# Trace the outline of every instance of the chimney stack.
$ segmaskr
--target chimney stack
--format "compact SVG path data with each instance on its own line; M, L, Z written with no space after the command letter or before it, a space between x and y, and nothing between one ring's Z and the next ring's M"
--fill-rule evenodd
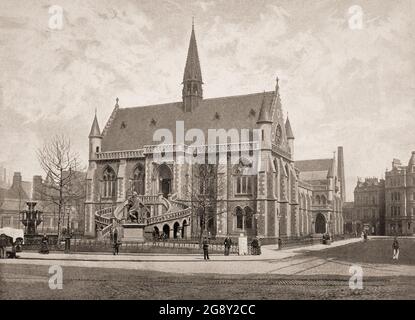
M35 200L41 200L42 198L42 189L43 183L42 176L36 175L34 176L33 177L33 182L32 195L32 199Z
M22 177L20 172L14 172L12 186L12 188L20 188L22 185Z
M345 177L344 162L343 147L339 145L337 153L337 159L338 163L337 168L337 173L338 179L340 183L340 188L341 198L343 202L346 202L346 194Z

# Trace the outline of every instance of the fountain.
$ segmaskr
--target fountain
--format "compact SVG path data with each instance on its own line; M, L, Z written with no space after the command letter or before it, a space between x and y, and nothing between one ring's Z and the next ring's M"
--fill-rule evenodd
M37 235L37 228L43 220L42 219L42 211L36 210L35 209L37 202L33 201L29 201L27 202L26 202L28 209L21 212L22 213L22 217L21 221L22 223L25 227L25 235L28 236L33 236Z

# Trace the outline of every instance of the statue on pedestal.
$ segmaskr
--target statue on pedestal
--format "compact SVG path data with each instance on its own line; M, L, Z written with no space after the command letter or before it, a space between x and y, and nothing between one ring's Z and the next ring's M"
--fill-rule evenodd
M127 216L127 220L132 223L144 223L144 213L146 210L145 206L138 200L138 196L137 192L134 191L132 196L128 198L127 210L128 214Z

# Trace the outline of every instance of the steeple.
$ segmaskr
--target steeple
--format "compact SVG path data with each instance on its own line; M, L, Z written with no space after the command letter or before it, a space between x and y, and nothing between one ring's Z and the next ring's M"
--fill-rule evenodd
M183 87L182 94L184 110L186 112L190 112L197 107L199 103L203 98L203 91L202 87L203 83L199 58L194 27L194 23L192 23L192 29L188 52L183 78Z
M287 113L287 118L285 124L285 128L287 140L291 156L292 160L294 157L294 137L289 119L289 118Z
M95 110L95 115L92 126L90 131L89 138L101 137L101 135L99 125L98 123L96 111Z
M93 122L89 136L89 161L93 161L96 160L96 154L100 152L101 152L102 137L98 123L96 110Z
M285 123L285 127L286 131L287 139L294 139L294 137L290 123L288 116L287 114L287 118Z

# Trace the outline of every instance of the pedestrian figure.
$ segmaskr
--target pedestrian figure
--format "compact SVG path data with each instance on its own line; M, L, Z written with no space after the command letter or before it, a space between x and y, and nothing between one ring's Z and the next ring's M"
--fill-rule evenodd
M260 243L258 238L256 237L255 237L252 242L251 244L252 248L252 255L259 255L261 254Z
M281 250L282 248L282 239L280 238L278 238L278 250Z
M228 235L225 239L224 244L225 250L224 254L225 256L229 256L230 250L232 243L232 241Z
M40 251L39 252L43 254L49 254L48 242L48 238L46 234L44 234L41 241Z
M120 244L118 240L118 233L117 229L115 229L113 235L113 255L118 255L119 253L119 248Z
M3 259L5 258L5 252L7 244L6 236L3 234L1 235L0 236L0 258Z
M209 249L209 243L207 237L204 237L203 244L204 260L210 260L208 251Z
M393 260L398 260L399 256L399 243L397 239L397 237L395 237L392 245L393 251Z

